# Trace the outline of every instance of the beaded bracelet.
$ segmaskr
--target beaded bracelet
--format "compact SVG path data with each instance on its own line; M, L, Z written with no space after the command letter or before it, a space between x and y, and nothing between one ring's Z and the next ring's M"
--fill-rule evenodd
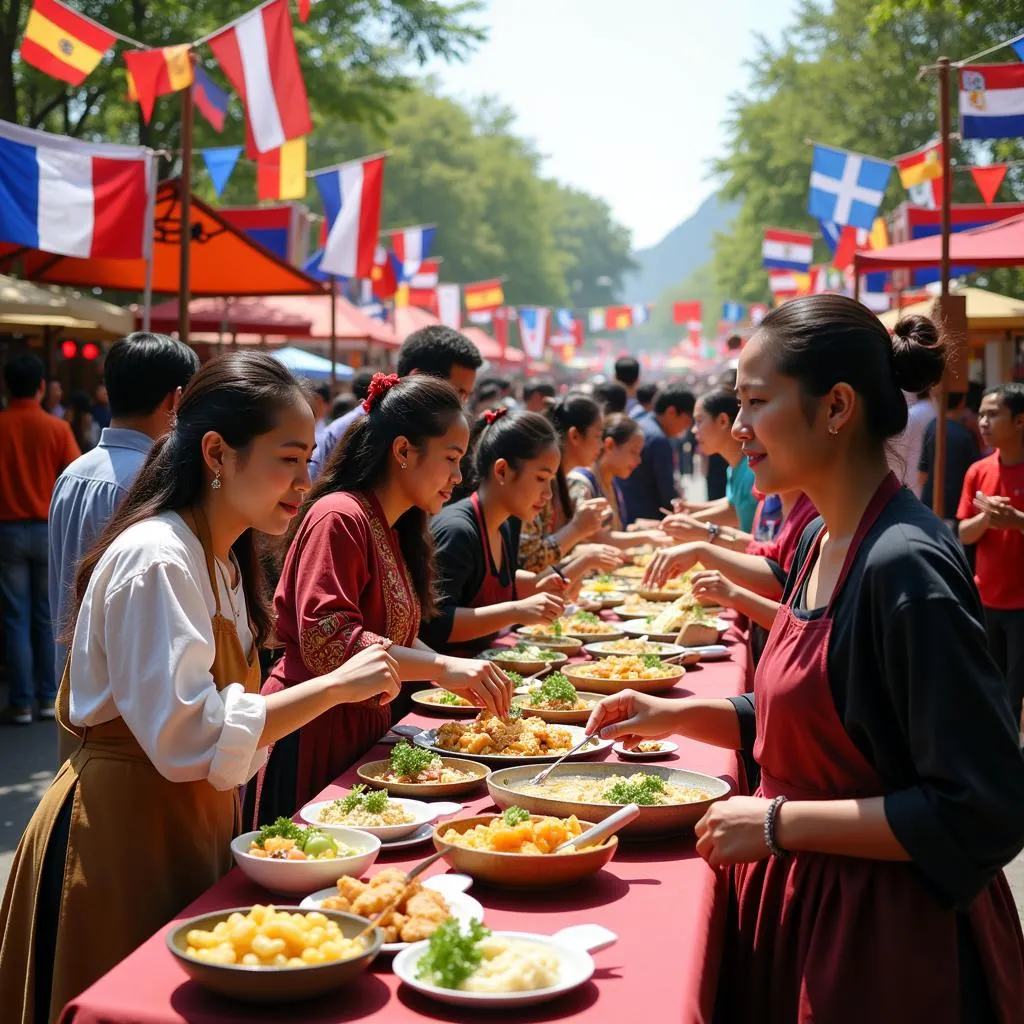
M775 833L776 816L779 808L788 798L782 794L774 798L766 813L763 828L764 842L772 856L783 857L787 851L777 844Z

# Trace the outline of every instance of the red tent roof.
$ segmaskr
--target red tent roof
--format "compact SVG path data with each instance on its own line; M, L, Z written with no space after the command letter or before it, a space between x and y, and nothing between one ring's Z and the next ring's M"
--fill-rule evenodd
M327 293L314 296L241 297L232 299L210 298L195 299L190 304L190 329L199 332L245 335L265 335L326 340L330 338L330 297ZM336 297L336 338L345 341L360 341L397 347L399 342L390 328L369 317L340 295ZM153 330L172 332L178 327L177 302L173 300L154 307L152 311ZM136 308L136 318L141 323L141 312Z
M476 346L484 358L493 362L504 362L510 364L519 364L525 360L525 356L520 350L507 346L503 355L501 346L497 340L479 327L472 325L468 325L461 328L461 332Z
M191 202L192 243L191 248L191 291L194 296L215 296L323 294L323 285L277 256L226 221L218 211L193 194ZM145 286L146 264L144 260L81 258L66 257L0 242L0 273L20 261L26 280L143 293ZM180 217L179 186L176 178L158 185L155 214L153 256L153 291L158 294L177 294L179 289L179 261Z
M403 341L410 334L424 327L442 323L438 318L426 310L413 306L397 306L394 312L394 328L398 339Z
M1000 267L1024 265L1024 215L1018 215L992 224L950 235L950 264L978 267ZM933 235L879 249L855 253L855 269L859 272L881 271L903 268L935 267L941 265L941 236Z

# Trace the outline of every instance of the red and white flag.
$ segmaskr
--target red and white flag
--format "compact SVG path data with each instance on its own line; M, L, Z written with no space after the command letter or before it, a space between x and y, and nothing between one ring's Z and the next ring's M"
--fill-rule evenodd
M374 266L381 266L381 261L375 259L380 222L385 156L347 163L315 172L313 176L322 198L329 227L320 268L326 273L348 278L355 277L365 278L374 277ZM383 262L395 262L388 256Z
M311 133L312 126L307 95L293 35L288 0L273 0L250 12L211 38L209 45L225 74L241 95L246 109L249 156L254 158L257 154L280 148L285 142Z

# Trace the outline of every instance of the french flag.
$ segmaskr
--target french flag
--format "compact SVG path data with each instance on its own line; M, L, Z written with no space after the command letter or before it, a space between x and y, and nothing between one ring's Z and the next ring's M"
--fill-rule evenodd
M403 281L411 281L419 272L422 264L430 256L436 232L436 226L416 226L391 232L391 247L399 262L401 269L401 277Z
M143 148L82 142L0 121L0 240L65 256L135 259L147 257L151 243L150 216L155 184L149 150Z
M421 262L418 270L409 280L410 288L414 290L426 290L438 288L440 272L440 259L426 259Z
M799 272L807 272L811 264L813 249L813 236L807 233L769 228L764 231L762 250L764 268L772 270L787 270Z
M380 223L385 156L365 160L350 162L316 172L313 176L323 201L328 231L320 266L324 273L343 277L372 278Z
M312 129L308 100L293 35L288 0L272 0L266 4L253 10L209 39L209 45L225 74L241 95L246 109L249 157L280 148L285 142L310 134Z
M967 66L960 70L959 106L961 134L963 138L993 139L1024 137L1024 64L1002 64L985 66Z

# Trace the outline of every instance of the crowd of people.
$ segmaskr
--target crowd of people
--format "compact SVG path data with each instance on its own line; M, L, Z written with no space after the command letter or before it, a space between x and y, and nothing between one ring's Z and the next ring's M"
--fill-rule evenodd
M232 835L291 814L365 754L408 711L413 690L436 683L501 717L510 710L510 679L480 652L508 627L554 622L591 573L615 570L628 547L651 545L650 586L694 568L693 593L750 621L751 692L736 700L662 699L627 691L600 703L587 728L631 744L676 733L743 752L755 793L716 803L697 827L697 851L713 866L731 868L730 974L745 981L724 994L723 1020L795 1020L813 1003L816 1020L863 1020L863 1007L901 1007L883 1020L1009 1020L1024 1003L1024 937L1001 869L1024 845L1024 763L1019 732L1024 691L1024 385L1009 383L981 395L976 433L958 401L950 401L945 515L927 507L934 425L924 413L945 366L942 342L924 317L902 320L891 338L874 315L852 300L826 295L792 301L771 313L741 353L737 371L702 388L644 382L635 358L619 359L614 379L573 387L481 377L481 354L459 331L429 326L404 341L394 374L358 371L344 395L300 382L266 352L232 352L200 367L193 350L172 338L137 332L108 351L101 396L110 416L91 445L33 354L15 356L4 368L9 405L0 415L0 573L10 726L56 717L61 767L21 840L0 911L0 1005L10 1021L54 1020L63 1005L205 890L229 867ZM695 448L710 469L706 496L688 493ZM99 871L118 886L90 886Z

